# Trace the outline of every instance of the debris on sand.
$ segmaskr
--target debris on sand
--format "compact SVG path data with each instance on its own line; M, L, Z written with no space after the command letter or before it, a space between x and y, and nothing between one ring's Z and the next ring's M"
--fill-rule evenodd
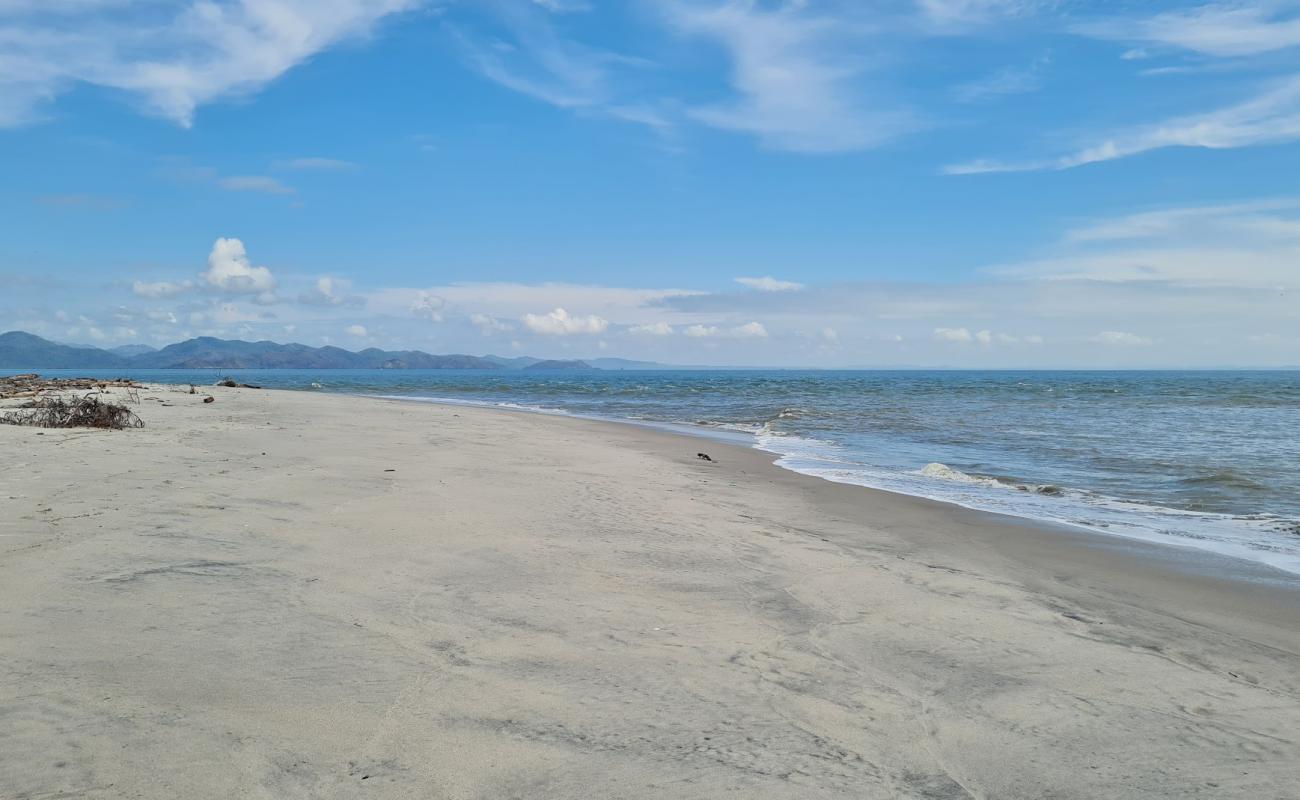
M216 382L216 386L231 388L261 389L261 386L238 382L231 378L227 377Z
M122 405L102 401L93 395L80 398L51 397L27 404L27 407L0 415L0 423L24 426L48 428L78 428L83 427L118 430L144 427L144 423L138 416Z
M35 398L44 394L63 393L73 391L95 390L108 393L113 388L139 389L144 387L130 379L122 378L109 380L90 378L43 378L38 374L31 373L0 377L0 399L8 399L30 397Z
M203 398L203 403L210 404L215 402L215 397L211 396L207 396Z
M697 458L701 460L712 462L714 460L707 453L701 452L697 452Z

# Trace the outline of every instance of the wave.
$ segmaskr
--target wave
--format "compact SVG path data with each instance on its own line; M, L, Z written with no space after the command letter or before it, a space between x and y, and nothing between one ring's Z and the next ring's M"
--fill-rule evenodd
M1231 470L1223 469L1212 473L1186 478L1179 482L1183 485L1193 487L1203 487L1207 486L1234 489L1267 490L1268 486Z
M970 474L934 461L917 472L926 477L1000 489L1009 489L1046 495L1059 495L1065 493L1062 488L1052 484L1038 484L1026 483L1007 478Z
M978 510L1038 520L1143 541L1194 548L1270 565L1300 575L1300 521L1273 514L1228 514L1201 510L1168 508L1140 500L1108 496L1095 491L1010 476L980 474L935 461L920 467L869 463L883 456L906 460L895 453L869 448L887 446L876 440L861 441L831 433L835 441L807 435L799 420L819 414L804 407L786 406L745 419L702 419L684 415L672 419L670 407L615 408L611 413L589 413L580 404L571 409L507 401L438 396L383 395L395 399L486 407L636 424L755 447L775 454L777 466L813 477L930 499ZM1258 483L1230 470L1217 470L1185 479L1187 490L1237 491L1254 488ZM934 444L908 437L904 441L910 455L921 455Z

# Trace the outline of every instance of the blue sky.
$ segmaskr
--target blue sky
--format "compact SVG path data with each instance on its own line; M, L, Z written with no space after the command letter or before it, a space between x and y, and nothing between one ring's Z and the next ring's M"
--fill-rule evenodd
M165 343L197 335L464 352L571 357L614 355L676 362L781 365L1133 366L1300 364L1300 1L1274 0L1211 3L1042 0L893 0L754 2L711 0L209 0L0 0L0 326L83 344Z

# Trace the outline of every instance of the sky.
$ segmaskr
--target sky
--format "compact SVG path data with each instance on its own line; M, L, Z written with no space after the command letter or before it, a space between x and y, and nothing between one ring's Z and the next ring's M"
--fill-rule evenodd
M200 335L342 346L563 358L622 357L675 363L805 367L914 366L1066 368L1300 365L1300 0L766 0L0 0L0 330L22 329L63 343L161 345Z

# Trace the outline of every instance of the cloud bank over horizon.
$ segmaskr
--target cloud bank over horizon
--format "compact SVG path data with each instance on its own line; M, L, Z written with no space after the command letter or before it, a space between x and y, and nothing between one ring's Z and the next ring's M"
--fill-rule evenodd
M560 357L610 354L672 362L802 366L899 365L1017 366L1286 365L1300 364L1300 203L1288 178L1300 167L1300 1L1084 3L1067 0L672 0L611 4L525 0L179 0L160 4L100 0L0 0L0 164L9 179L0 210L11 223L0 250L0 326L88 344L165 343L196 335Z
M798 366L904 365L1005 366L1292 365L1300 334L1294 323L1300 243L1300 198L1272 202L1148 211L1089 222L1063 232L1050 252L1016 263L989 265L966 282L944 284L886 280L811 286L770 276L734 279L740 289L705 290L546 283L468 282L420 287L360 287L331 276L280 273L252 263L243 240L218 238L197 276L104 285L70 301L9 310L10 326L64 341L95 344L166 343L198 335L473 352L524 352L545 357L612 355L687 363ZM17 294L51 296L47 284L13 282Z

